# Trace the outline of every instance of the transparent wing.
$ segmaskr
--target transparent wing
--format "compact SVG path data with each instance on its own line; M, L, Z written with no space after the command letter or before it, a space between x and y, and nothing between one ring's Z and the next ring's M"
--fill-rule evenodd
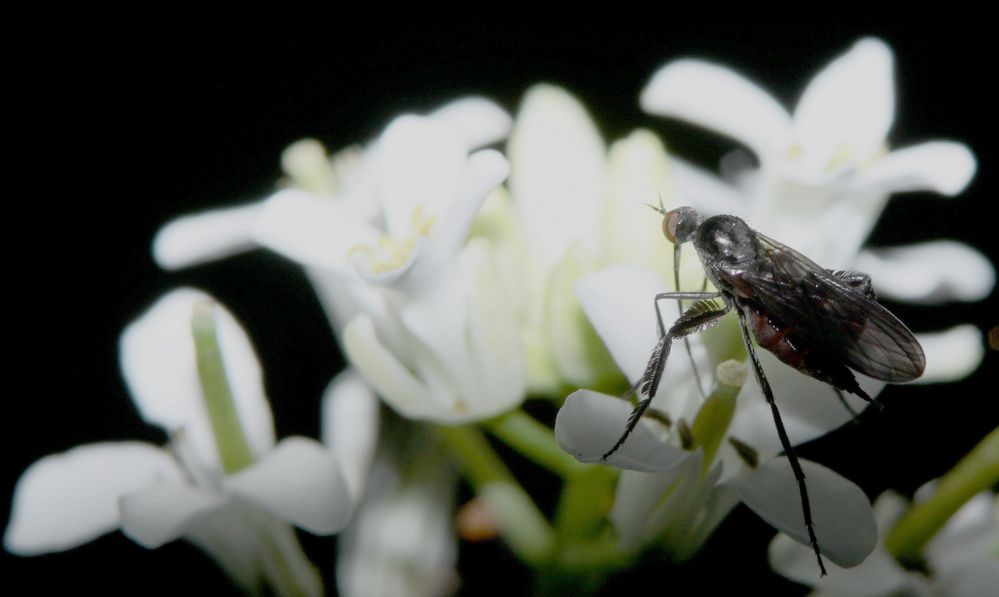
M890 382L908 381L921 376L925 366L925 357L921 346L906 326L862 289L851 287L847 280L823 268L793 249L763 235L758 235L762 252L760 263L742 273L745 281L753 290L753 299L759 302L768 314L812 345L839 359L850 368L874 378Z

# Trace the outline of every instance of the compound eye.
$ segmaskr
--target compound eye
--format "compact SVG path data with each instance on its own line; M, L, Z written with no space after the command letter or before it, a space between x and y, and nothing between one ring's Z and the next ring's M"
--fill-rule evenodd
M663 234L671 243L676 244L677 242L677 225L681 215L678 210L674 209L666 213L663 219L662 226Z

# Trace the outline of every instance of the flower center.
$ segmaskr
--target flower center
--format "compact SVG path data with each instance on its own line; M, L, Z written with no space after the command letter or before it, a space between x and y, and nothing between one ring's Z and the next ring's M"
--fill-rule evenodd
M371 272L377 274L385 273L397 270L404 266L412 256L417 240L422 237L428 237L437 220L437 215L426 215L423 204L417 204L414 208L410 218L410 234L401 238L396 238L386 234L381 236L374 245L355 245L348 250L348 256L362 255L368 263L368 267Z

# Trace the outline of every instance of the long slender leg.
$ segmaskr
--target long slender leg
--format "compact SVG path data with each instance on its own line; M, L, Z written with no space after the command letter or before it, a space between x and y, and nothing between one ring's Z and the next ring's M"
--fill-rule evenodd
M630 415L624 432L617 442L603 456L604 460L616 451L625 441L651 403L659 383L670 351L671 345L674 340L688 335L713 324L732 309L728 303L721 309L713 309L706 307L711 303L697 303L682 314L668 331L663 334L651 356L645 372L639 382L640 387L638 394L646 396L635 408ZM680 298L674 295L685 295L684 298L692 298L686 295L710 295L704 298L716 298L719 293L664 293L656 298Z
M688 358L695 377L697 388L701 396L702 400L706 400L707 396L701 384L701 376L696 362L693 357L691 345L688 337L684 337L683 341ZM676 291L680 291L679 275L682 249L682 245L678 243L674 245L674 287ZM678 310L682 313L684 309L683 300L678 298Z
M767 401L771 408L774 421L782 447L788 459L798 485L804 518L810 541L816 556L822 576L827 574L815 534L805 479L805 475L795 452L789 440L770 386L756 355L745 319L745 315L740 309L736 309L744 342L754 368L755 374Z

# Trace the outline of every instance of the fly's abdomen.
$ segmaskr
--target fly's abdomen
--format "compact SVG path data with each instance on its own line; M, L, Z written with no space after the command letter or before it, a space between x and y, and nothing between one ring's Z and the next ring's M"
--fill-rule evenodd
M743 305L742 307L747 319L748 327L760 346L770 352L787 365L807 373L812 373L807 366L807 357L810 351L809 347L795 341L793 328L782 325L776 322L756 307L749 305Z

